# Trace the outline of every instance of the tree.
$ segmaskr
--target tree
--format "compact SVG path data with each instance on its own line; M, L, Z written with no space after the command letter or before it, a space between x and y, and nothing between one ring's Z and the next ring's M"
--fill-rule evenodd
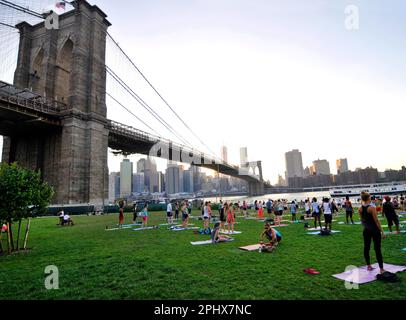
M19 167L16 163L10 164L1 163L0 168L0 224L6 223L8 227L9 245L9 252L15 250L19 251L19 242L22 219L28 219L25 238L27 239L29 230L29 218L45 212L48 205L51 200L54 193L52 188L45 182L41 181L40 172L36 172L25 168ZM13 232L12 228L13 224L18 222L18 229L16 246L14 246Z

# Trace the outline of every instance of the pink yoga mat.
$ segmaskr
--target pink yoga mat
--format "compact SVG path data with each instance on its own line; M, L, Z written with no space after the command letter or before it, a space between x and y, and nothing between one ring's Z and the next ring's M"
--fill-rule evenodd
M239 249L249 251L254 251L259 249L261 245L259 244L256 244L247 246L241 247L239 247Z
M371 266L374 268L372 271L368 271L366 266L359 267L350 271L345 272L338 274L332 276L341 280L348 281L353 283L360 284L371 282L376 280L376 276L379 272L379 267L377 262ZM384 264L384 269L390 272L395 273L406 270L406 266L400 266L389 264Z

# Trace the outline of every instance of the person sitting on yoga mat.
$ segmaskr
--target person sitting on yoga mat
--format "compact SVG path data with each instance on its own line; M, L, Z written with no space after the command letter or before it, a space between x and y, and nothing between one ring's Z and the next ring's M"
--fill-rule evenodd
M392 225L395 224L396 229L396 233L399 234L400 233L399 226L399 218L397 214L396 213L393 203L392 204L391 199L389 196L385 196L385 201L383 204L383 212L386 217L388 224L389 231L392 232Z
M282 240L282 236L280 232L277 230L272 228L270 224L267 221L264 226L264 231L261 233L260 238L260 245L261 243L260 252L264 252L268 251L269 252L273 251L278 244Z
M381 273L385 272L383 265L383 259L381 251L381 238L386 236L385 235L377 216L376 207L371 205L371 198L370 194L366 192L362 192L361 195L362 205L358 210L362 223L364 230L363 229L364 247L364 257L368 266L368 271L374 270L371 265L369 253L371 244L372 239L374 243L374 249L376 254L376 258L378 262Z
M223 242L227 241L232 238L226 236L220 235L220 222L216 222L213 228L211 235L211 239L213 243Z

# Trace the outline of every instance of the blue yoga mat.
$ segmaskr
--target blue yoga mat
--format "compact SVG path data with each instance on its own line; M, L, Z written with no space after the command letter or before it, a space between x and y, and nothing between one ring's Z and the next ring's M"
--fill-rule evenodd
M400 250L406 251L406 247Z

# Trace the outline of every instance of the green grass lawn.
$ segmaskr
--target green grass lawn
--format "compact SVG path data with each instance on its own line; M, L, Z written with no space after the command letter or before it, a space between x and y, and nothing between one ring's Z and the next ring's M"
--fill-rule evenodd
M363 257L362 225L332 225L343 232L327 237L306 235L302 224L294 224L279 229L283 235L283 241L275 252L267 254L239 250L238 246L256 244L264 224L254 220L237 219L240 223L235 228L243 233L234 236L234 242L203 246L191 246L190 241L207 240L209 236L197 235L190 231L172 232L163 227L159 229L135 232L130 229L105 232L105 226L113 226L118 221L118 214L105 216L86 216L74 217L76 225L72 227L59 227L56 218L33 218L29 243L30 253L0 256L0 299L406 299L406 272L397 273L403 282L397 283L382 283L377 281L359 286L358 290L346 290L343 281L333 278L332 274L343 272L347 265L365 265ZM385 263L406 265L406 252L400 250L406 246L406 234L390 236L383 240L383 254ZM59 269L59 290L46 290L44 286L45 275L44 270L47 265L56 265ZM149 225L165 222L165 212L153 212L150 218ZM320 271L321 275L307 275L302 270L308 267L313 267ZM202 221L191 219L191 223L201 227ZM375 254L371 249L371 259L375 263ZM130 223L131 216L126 214L126 223ZM194 216L200 215L198 211L193 211ZM343 221L342 215L338 220Z

